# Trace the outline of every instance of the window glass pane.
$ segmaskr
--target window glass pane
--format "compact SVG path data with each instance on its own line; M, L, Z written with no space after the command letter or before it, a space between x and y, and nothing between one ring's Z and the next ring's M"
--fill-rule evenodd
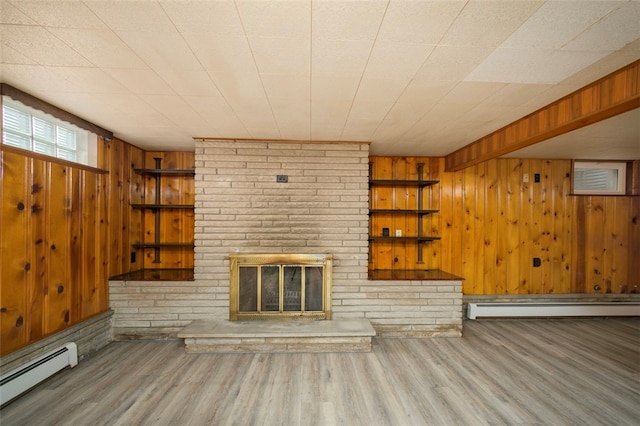
M4 129L9 129L22 134L29 135L31 134L31 124L30 115L18 110L7 106L3 106L3 125Z
M75 151L70 150L62 148L58 148L57 155L58 158L64 159L72 161L76 161L77 156Z
M58 132L57 137L57 142L58 146L74 150L76 149L76 133L69 129L62 127L58 126L57 128Z
M22 135L7 131L7 128L3 133L3 143L8 145L17 147L29 150L31 149L30 143L31 143L29 136Z
M34 141L34 146L33 151L39 153L54 156L56 155L56 149L54 144L44 142L40 141Z
M34 117L33 121L34 127L34 138L45 141L55 143L55 126L54 124L35 117Z
M617 191L618 175L618 169L583 169L575 168L575 175L574 184L576 189L592 191Z

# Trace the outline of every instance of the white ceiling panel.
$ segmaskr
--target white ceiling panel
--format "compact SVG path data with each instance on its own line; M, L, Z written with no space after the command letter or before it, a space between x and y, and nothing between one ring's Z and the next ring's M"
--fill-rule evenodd
M386 42L428 44L435 45L439 43L444 35L467 2L466 0L433 1L400 0L390 2L378 35L378 40Z
M0 0L1 80L108 129L121 139L145 149L193 149L193 137L261 138L341 140L371 140L371 154L428 156L447 154L640 58L640 1L556 0L234 0L82 1ZM609 153L631 153L627 134L612 133L614 140L606 141ZM581 147L601 156L603 140L595 136ZM632 126L628 119L619 125Z
M0 28L0 38L2 45L6 45L16 50L25 56L33 59L42 65L55 66L69 66L88 67L92 65L89 61L62 41L53 35L43 27L33 26L11 25L2 25Z
M17 7L6 1L2 1L0 4L0 24L30 25L37 25L37 22L26 14L20 11Z
M162 32L163 33L148 31L119 31L117 34L129 47L134 52L151 68L156 69L168 69L190 71L198 71L202 70L202 66L192 49L181 35L174 31Z
M61 40L97 67L124 68L132 68L145 69L149 67L114 33L108 29L101 30L87 29L63 28L49 28L48 31Z
M295 1L239 1L235 3L240 16L246 35L250 36L292 38L309 40L311 36L310 26L311 18L311 0L299 0Z
M275 74L306 75L310 75L310 44L308 39L282 38L275 41L271 38L259 37L249 37L250 48L258 70L261 73Z
M178 31L182 33L213 34L231 36L240 36L245 34L234 1L230 0L203 1L199 0L189 1L161 0L160 4Z
M160 69L156 69L157 74L172 88L175 93L184 96L207 96L220 97L222 96L212 79L204 70L200 71L187 71L170 68L164 68Z

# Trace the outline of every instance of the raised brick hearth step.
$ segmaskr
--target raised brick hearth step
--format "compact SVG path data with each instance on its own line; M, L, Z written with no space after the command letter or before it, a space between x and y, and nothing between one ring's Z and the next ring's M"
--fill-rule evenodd
M178 333L178 337L185 340L185 352L194 353L259 353L294 352L370 352L372 338L377 334L368 320L360 319L306 321L278 320L256 321L198 320L194 321Z

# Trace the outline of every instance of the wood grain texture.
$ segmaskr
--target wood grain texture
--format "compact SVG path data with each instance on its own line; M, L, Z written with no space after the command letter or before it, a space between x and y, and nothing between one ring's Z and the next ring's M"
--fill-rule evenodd
M543 320L467 321L463 338L406 339L376 338L372 353L286 354L185 354L181 342L115 342L70 370L65 370L1 410L2 425L34 424L47 425L89 424L166 425L184 424L247 425L502 425L529 424L560 425L635 425L640 417L640 319L564 319Z
M428 177L441 182L425 190L425 208L439 208L439 212L424 219L426 233L440 236L441 240L423 245L424 264L417 263L416 243L380 242L371 243L370 269L440 269L465 278L463 294L499 295L503 294L636 293L640 291L640 196L571 196L571 162L567 160L504 159L493 160L455 172L444 172L442 159L398 157L372 157L372 174L375 179L407 179L418 161L428 165ZM393 188L375 186L370 192L372 208L404 208L390 197ZM371 220L373 232L380 232L381 228L395 226L391 215L374 215ZM533 258L540 258L541 267L533 267ZM403 232L410 232L412 228L404 224ZM529 175L529 182L522 181L525 173ZM535 182L535 174L540 175L540 182Z

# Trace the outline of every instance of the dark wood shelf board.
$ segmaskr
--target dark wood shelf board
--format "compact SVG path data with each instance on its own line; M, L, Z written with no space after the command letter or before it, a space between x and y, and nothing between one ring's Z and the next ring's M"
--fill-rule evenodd
M385 236L370 236L368 241L414 241L423 242L436 241L441 239L441 237L428 237L406 236L401 237Z
M437 180L369 180L370 185L385 186L409 186L426 187L434 185L440 182Z
M190 205L186 204L185 205L179 204L181 205L175 204L137 204L131 203L131 207L135 208L144 209L194 209L194 205Z
M137 243L132 245L135 248L141 249L148 248L193 248L196 246L192 243Z
M140 269L142 270L133 271L108 278L111 281L194 281L194 269Z
M426 215L440 212L438 210L422 209L418 210L400 209L370 209L369 212L371 214L409 214Z
M142 175L191 175L191 176L195 175L195 169L134 169L135 172Z
M432 280L436 281L440 280L445 281L461 281L465 278L460 277L438 269L422 270L388 270L370 270L368 276L369 280L405 280L428 281Z

